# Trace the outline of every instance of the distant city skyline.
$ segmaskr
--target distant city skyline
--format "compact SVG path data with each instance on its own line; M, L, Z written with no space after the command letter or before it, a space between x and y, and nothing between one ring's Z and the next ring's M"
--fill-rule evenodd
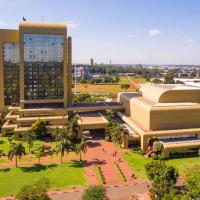
M169 0L165 1L155 0L86 0L62 0L52 1L26 0L10 1L0 0L1 9L0 24L0 29L17 28L19 22L24 17L29 21L35 21L66 22L68 25L68 34L72 36L73 46L73 63L90 63L90 59L93 58L95 63L102 63L109 64L112 59L112 63L121 64L181 64L185 65L189 64L200 65L200 28L199 24L200 14L200 0Z

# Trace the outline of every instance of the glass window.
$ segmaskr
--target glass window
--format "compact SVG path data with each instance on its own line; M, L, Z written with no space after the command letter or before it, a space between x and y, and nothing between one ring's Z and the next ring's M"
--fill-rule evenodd
M63 65L64 57L64 49L63 45L64 41L64 35L34 34L24 34L24 64L25 72L24 70L25 82L25 100L34 99L63 99L64 87L63 83L64 69L64 63ZM31 89L34 88L34 90Z
M4 89L5 101L5 105L19 105L19 72L19 45L14 43L4 43L3 48L3 52L4 52L3 56L4 74Z

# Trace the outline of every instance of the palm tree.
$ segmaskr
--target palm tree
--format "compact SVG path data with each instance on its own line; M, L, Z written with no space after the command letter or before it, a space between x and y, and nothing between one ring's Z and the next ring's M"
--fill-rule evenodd
M79 136L78 133L79 135L79 127L80 129L78 122L78 118L79 120L78 116L74 115L76 116L71 117L69 120L67 127L66 126L65 131L70 139L73 143L77 141Z
M112 138L113 142L114 142L120 145L120 147L123 142L124 138L128 135L128 131L123 127L125 126L119 125L118 124L113 128L112 132L113 130L112 134Z
M12 143L10 147L10 149L8 153L8 159L12 161L13 157L15 157L15 166L18 167L18 157L20 160L22 156L26 154L25 149L25 148L22 143Z
M57 142L57 146L59 153L60 151L61 157L61 162L62 164L64 153L66 152L68 153L70 149L71 143L69 139L68 138L67 133L66 135L65 131L62 130L58 128L57 127L56 132L55 138Z
M36 137L35 133L30 130L26 132L23 134L22 140L28 143L27 144L27 146L30 154L32 148L34 145L34 141L36 138Z
M57 146L59 153L60 151L61 164L63 161L63 157L66 151L67 154L68 152L69 154L70 146L70 141L68 139L64 138L63 138L58 142Z
M40 160L42 156L43 158L45 155L45 146L43 145L39 147L37 153L36 151L36 156L38 159L38 164L40 164Z
M81 152L86 153L87 149L87 145L86 141L82 138L79 143L78 142L75 146L75 150L78 155L79 152L80 158L80 162L82 160L81 153Z

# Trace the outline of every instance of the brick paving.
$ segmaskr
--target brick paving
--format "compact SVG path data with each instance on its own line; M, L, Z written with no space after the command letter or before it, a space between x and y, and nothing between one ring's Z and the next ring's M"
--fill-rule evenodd
M129 167L126 161L122 158L122 153L126 151L117 147L112 143L111 142L107 142L101 139L94 139L89 141L88 142L88 149L86 153L83 157L85 161L85 170L88 177L89 183L89 184L94 185L98 184L98 178L96 174L96 170L95 167L97 164L100 166L107 185L108 186L125 184L121 178L120 177L119 173L116 168L116 164L114 163L118 163L118 164L125 176L127 180L126 184L136 183L139 180L137 180L132 176L133 174L132 170Z
M52 158L48 157L50 156L46 156L42 158L41 157L40 164L45 164L60 163L60 158L58 154L58 157ZM38 164L38 159L33 159L35 160L25 161L19 161L18 159L18 166L24 166L28 165L27 166L31 165ZM15 161L14 157L12 161L11 161L6 157L2 157L2 159L8 160L8 161L9 162L1 163L0 162L0 167L10 167L15 166ZM65 156L67 157L63 157L63 162L65 161L69 161L78 160L80 159L76 157L69 157ZM28 158L31 155L26 155L28 156L24 156ZM32 156L34 156L33 154Z

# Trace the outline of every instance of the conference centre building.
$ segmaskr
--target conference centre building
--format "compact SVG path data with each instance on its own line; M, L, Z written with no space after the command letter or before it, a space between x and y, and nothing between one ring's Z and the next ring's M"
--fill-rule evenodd
M163 142L165 155L168 156L171 151L197 151L200 147L200 88L183 85L155 85L147 84L142 86L139 92L129 92L119 93L117 101L113 102L81 103L72 103L72 38L67 36L67 25L63 23L31 22L24 21L19 24L19 30L12 30L0 29L0 112L9 111L5 118L5 122L2 128L2 134L11 131L15 133L20 133L31 129L32 124L39 118L46 121L48 130L51 131L58 127L62 127L68 123L68 118L70 114L76 112L79 116L80 134L84 131L96 130L99 129L104 130L108 123L104 115L104 110L114 110L116 121L127 129L129 135L124 138L122 147L127 148L131 145L139 145L143 149L148 151L155 141Z

